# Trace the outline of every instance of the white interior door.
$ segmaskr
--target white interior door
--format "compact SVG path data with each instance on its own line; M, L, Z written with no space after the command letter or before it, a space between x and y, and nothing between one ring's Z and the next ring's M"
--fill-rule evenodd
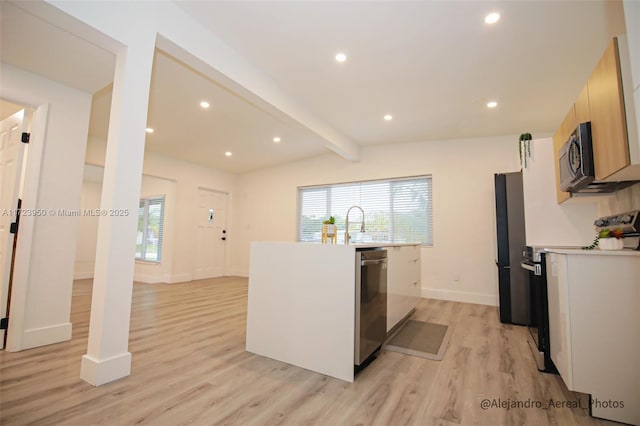
M5 318L8 310L9 296L9 287L14 239L14 235L10 231L11 224L16 221L17 215L16 211L19 194L20 176L22 168L25 144L21 143L21 136L24 129L24 109L0 122L0 318ZM0 330L0 348L4 348L6 330Z
M200 279L218 277L224 275L224 265L226 253L226 216L227 194L225 193L198 187L197 202L197 231L195 251L195 262L194 279Z

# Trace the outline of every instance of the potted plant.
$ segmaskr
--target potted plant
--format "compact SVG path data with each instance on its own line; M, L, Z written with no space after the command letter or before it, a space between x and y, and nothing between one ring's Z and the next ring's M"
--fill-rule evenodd
M525 168L528 166L528 161L531 156L531 151L530 147L532 136L530 133L524 133L520 135L519 142L519 150L521 166Z
M623 238L623 234L621 229L615 229L611 230L606 228L602 230L598 233L599 240L598 245L600 249L605 250L619 250L623 248L624 244L622 238Z
M624 244L622 239L624 238L623 233L621 229L611 229L605 228L600 230L596 236L593 243L589 246L582 248L589 250L594 249L596 246L602 250L619 250L623 248Z
M331 215L330 218L324 221L322 228L322 242L325 243L329 237L332 243L335 243L337 236L337 227L335 224L335 218Z

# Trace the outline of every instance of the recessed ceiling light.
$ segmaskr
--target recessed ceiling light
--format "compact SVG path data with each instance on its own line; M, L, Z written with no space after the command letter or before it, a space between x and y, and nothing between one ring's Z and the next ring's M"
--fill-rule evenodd
M383 115L385 116L383 117L385 121L391 121L393 119L392 115L388 114L385 114L387 115Z
M208 109L210 107L210 103L206 101L202 101L201 100L200 105L203 109Z
M485 17L484 21L488 24L493 24L499 21L500 17L500 14L496 12L492 12Z
M150 134L154 132L154 129L149 127L145 129L145 131Z
M229 157L233 155L231 151L226 151L225 154L225 156Z
M341 52L339 53L337 53L335 57L335 60L340 63L345 62L347 58L346 54L345 54Z
M487 103L487 107L489 108L493 108L497 107L498 103L495 101L490 101Z
M273 142L277 143L281 142L281 138L279 137L274 137L273 140Z

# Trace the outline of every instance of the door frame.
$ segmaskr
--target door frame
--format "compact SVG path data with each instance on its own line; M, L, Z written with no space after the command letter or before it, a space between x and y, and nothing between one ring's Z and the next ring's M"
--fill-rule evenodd
M15 168L13 188L8 188L13 194L14 198L8 200L9 204L2 207L10 211L21 210L21 197L22 183L25 172L25 163L28 153L27 145L20 140L21 136L29 130L32 113L31 109L27 107L21 107L23 108L2 120L8 120L20 114L19 129L16 130L18 140L16 141L18 145L15 160ZM16 212L15 217L12 213L7 219L11 225L6 231L7 235L7 241L2 241L3 249L7 249L3 260L4 266L3 274L0 278L3 281L2 286L2 294L0 294L0 318L8 318L10 314L12 278L12 273L15 256L15 251L18 235L17 228L15 232L10 231L10 227L20 223L20 215ZM8 330L0 330L0 350L5 348ZM9 134L6 143L10 142L11 134L11 130L9 129Z
M20 237L16 244L12 289L9 302L12 309L7 331L7 343L5 349L10 352L23 350L23 336L29 275L35 218L33 215L22 215L20 221ZM37 206L41 169L49 111L49 103L33 106L33 102L2 97L11 102L34 110L31 120L31 136L27 158L24 166L23 181L22 210L35 210Z

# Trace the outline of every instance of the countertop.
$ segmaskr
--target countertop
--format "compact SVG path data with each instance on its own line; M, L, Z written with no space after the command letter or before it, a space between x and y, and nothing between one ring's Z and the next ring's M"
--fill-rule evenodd
M365 248L386 247L392 247L409 246L420 245L420 243L385 243L379 242L377 243L355 243L347 245L350 246L357 248Z
M393 243L383 242L361 243L352 243L348 245L342 244L333 244L327 243L323 244L319 242L276 242L280 244L305 245L319 245L329 247L350 247L355 249L362 248L389 247L412 246L420 245L422 244L417 242L413 243Z
M546 252L562 254L575 255L593 255L616 256L636 256L640 257L640 251L624 249L625 250L603 250L596 248L592 250L584 250L580 248L556 248L550 247L544 249Z

